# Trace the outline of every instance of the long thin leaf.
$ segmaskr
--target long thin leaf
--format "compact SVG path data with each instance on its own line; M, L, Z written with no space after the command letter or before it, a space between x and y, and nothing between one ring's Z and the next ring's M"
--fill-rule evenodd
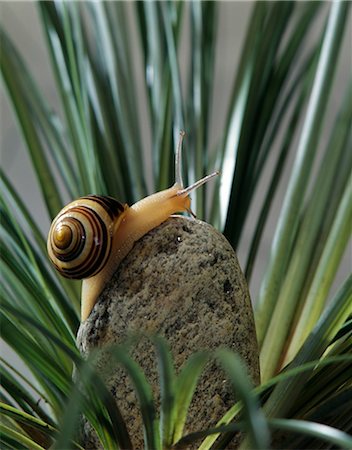
M303 108L305 104L306 97L307 81L302 88L301 92L297 99L288 125L286 134L282 142L281 150L275 165L271 181L267 189L267 191L257 222L256 230L254 232L247 260L245 273L247 281L250 282L253 267L261 238L266 222L278 185L283 174L283 169L289 153L290 147L296 131ZM272 131L272 135L268 137L268 142L265 142L265 145L272 145L274 137L274 133L278 131L278 124L274 124ZM280 111L277 121L281 121L287 109L287 103ZM293 86L288 95L290 98L296 91L297 87ZM314 62L314 58L309 58L309 62ZM307 68L305 65L302 72L306 72ZM301 73L296 81L298 82L302 75ZM269 149L265 149L264 152L269 153ZM258 176L254 176L257 180L259 177L260 171Z
M222 349L217 352L217 356L228 375L233 387L235 393L237 397L243 404L243 412L245 428L248 434L248 438L250 442L250 448L265 448L269 447L270 440L270 436L266 420L252 391L252 387L240 358L234 353L229 350Z
M351 206L352 200L352 177L348 183L345 194L343 198L325 248L310 290L308 294L306 302L301 315L301 320L294 331L299 337L298 342L294 341L292 345L294 347L291 351L296 352L300 345L310 332L321 313L325 305L327 297L342 256L350 237L350 228L352 221L352 210ZM305 315L309 313L309 318ZM289 353L288 359L291 357Z
M254 61L253 74L250 81L243 119L240 130L238 145L236 149L236 164L231 188L231 192L228 206L229 210L224 229L224 233L236 249L241 234L248 207L243 201L246 196L246 189L248 185L248 180L252 180L252 175L249 169L252 159L256 159L260 143L266 127L262 126L257 128L258 122L267 120L268 115L265 111L266 103L276 96L277 92L271 96L267 96L266 92L270 86L271 75L275 66L276 55L279 50L280 44L295 6L293 2L285 2L280 5L276 3L268 3L268 13L263 29L262 36L258 44L257 56ZM263 96L267 101L262 100Z
M333 188L335 178L340 175L337 171L339 163L344 156L352 115L352 110L350 106L352 102L352 96L348 95L349 101L345 102L344 115L348 107L350 108L349 114L350 118L345 122L345 128L339 132L339 140L334 132L331 142L322 161L320 170L315 182L314 189L305 210L286 273L267 335L267 342L275 337L276 341L286 338L280 330L286 329L286 335L290 334L291 320L295 313L295 309L301 307L299 303L300 297L311 261L311 257L314 252L315 244L320 238L321 224L324 220L326 210L329 204L330 192ZM300 342L302 343L313 327L323 307L327 295L350 235L350 228L352 221L352 209L351 205L352 193L352 183L347 183L351 188L344 193L335 223L335 229L330 240L330 250L324 265L324 269L320 271L319 285L324 277L325 282L324 297L320 296L320 310L315 298L310 295L310 301L317 309L317 313L309 316L310 324ZM298 349L294 344L290 351L291 360ZM265 347L263 347L262 362L265 358ZM305 317L309 311L304 311L300 317ZM328 251L328 242L324 251ZM261 367L265 374L265 365ZM285 362L289 361L287 356ZM332 238L335 242L331 243Z
M352 436L337 429L328 426L323 424L297 420L271 419L269 423L271 427L277 429L286 431L290 431L298 433L303 433L307 435L313 436L342 448L351 448L352 444Z
M2 50L0 56L0 63L1 71L14 107L23 135L31 156L33 164L35 168L42 194L46 204L49 213L53 218L61 207L62 203L56 183L49 165L45 150L42 144L38 131L30 119L31 115L30 107L26 100L26 88L20 79L20 75L24 69L21 65L19 59L16 59L16 53L10 41L1 29L0 34L2 45Z
M176 449L185 449L189 448L190 444L194 444L198 440L211 437L215 434L217 436L222 433L231 435L232 436L238 432L238 431L242 431L245 427L245 422L239 422L237 423L232 423L227 425L223 425L212 428L205 430L196 431L188 434L183 437L174 447ZM222 446L218 448L227 448Z
M173 165L173 145L177 145L179 129L173 143L172 139L173 121L172 109L173 105L172 97L171 70L167 61L167 51L164 22L162 17L161 4L157 2L138 2L137 7L141 33L141 42L144 52L144 59L146 78L146 85L148 94L152 136L152 145L153 171L156 190L166 189L174 182ZM169 36L172 45L177 49L181 27L181 12L183 8L182 1L169 5L169 9L172 13L173 17L168 26L172 28L173 36Z
M325 304L327 296L343 253L350 236L350 231L352 220L352 180L350 177L347 181L346 188L342 198L322 255L309 291L299 320L295 327L294 334L287 352L288 361L296 352L313 327L321 312ZM352 85L351 83L349 95L346 96L346 107L341 112L341 125L336 130L332 137L330 145L333 156L338 155L338 153L347 149L348 136L350 133L350 125L352 121ZM340 172L329 170L330 173L322 172L322 178L321 182L316 184L317 188L322 187L329 182L329 177L340 175ZM325 163L327 168L334 169L334 162L333 158L329 158ZM307 216L306 220L311 222L308 226L312 226L311 216ZM317 196L311 199L316 204L317 200ZM317 214L315 207L314 214Z
M131 446L126 429L121 415L111 395L96 373L91 370L92 364L89 360L87 364L88 382L93 375L93 383L87 382L86 385L88 403L83 401L83 412L90 420L104 443L106 443L108 448L115 442L119 442L123 447L130 448ZM43 353L42 349L33 345L26 345L27 341L23 334L17 338L22 342L23 354L28 358L27 363L28 367L32 369L37 376L38 380L46 390L48 397L51 398L57 411L60 411L60 417L62 417L62 413L66 400L72 393L72 383L71 372L65 377L62 372L56 361L49 358L42 357ZM17 311L17 315L30 326L32 330L36 330L48 338L50 342L62 350L75 363L78 373L85 372L86 363L80 357L76 348L70 348L56 336L31 317ZM11 312L16 312L16 309L7 305L5 310ZM117 353L123 355L126 353L126 346L120 349ZM8 327L10 322L4 316L3 323ZM79 390L81 386L77 384L73 391ZM15 338L11 332L12 340L12 345ZM17 345L13 345L14 349L18 349ZM66 412L70 416L70 409ZM94 352L91 358L94 359ZM106 411L107 417L104 416Z
M160 337L153 337L152 340L155 345L158 358L159 373L160 393L161 404L160 407L160 435L162 448L165 449L170 448L172 444L175 424L175 375L171 352L170 349L165 340Z
M233 175L237 162L237 158L236 149L238 148L241 132L241 125L244 119L247 99L249 94L250 84L252 79L260 41L260 34L263 30L264 21L267 14L267 4L263 2L258 2L254 7L241 57L241 61L231 97L230 108L226 125L222 154L220 196L221 201L220 206L221 228L223 228L228 214ZM229 224L227 228L232 228Z
M113 357L125 368L133 383L137 396L139 400L139 404L143 421L145 441L145 448L148 449L150 448L157 449L161 448L159 439L158 439L156 414L151 387L147 381L147 380L139 365L126 353L125 349L113 347L110 351Z
M191 65L190 94L191 100L186 119L190 130L190 138L192 141L193 157L188 159L191 163L188 170L189 174L188 179L194 181L200 179L206 175L208 164L208 154L210 119L210 113L212 109L212 101L214 81L216 34L216 30L218 22L218 6L216 2L209 2L195 1L190 3L191 13L191 43L190 47L191 51L190 60ZM206 200L205 189L195 191L195 198L193 202L193 208L199 218L206 218Z
M25 428L29 431L32 429L33 434L37 433L41 433L40 439L48 446L51 444L52 438L55 434L57 430L49 424L33 416L8 405L0 402L0 414L11 418L17 422L25 426Z
M104 413L104 408L109 401L106 397L103 386L100 384L100 380L97 379L92 361L94 354L88 361L81 363L77 366L76 381L71 391L65 413L61 420L60 429L60 433L57 440L55 441L54 448L59 450L71 448L71 441L77 432L78 424L80 417L80 413L88 409L97 415L87 415L94 427L104 447L117 450L121 444L121 448L132 448L131 443L129 439L126 427L120 414L115 405L112 406L113 416L119 420L112 427ZM103 400L105 397L105 406ZM98 418L99 422L95 422ZM94 384L94 389L91 388ZM95 420L92 420L93 416Z
M336 295L320 318L312 333L306 341L302 348L291 364L292 368L299 366L303 363L313 360L322 355L326 349L329 343L348 317L352 314L352 276L350 276ZM274 417L283 416L287 414L295 403L295 399L299 396L299 392L303 389L305 380L309 377L309 373L281 382L277 385L269 400L265 406L265 410L270 417Z
M241 410L243 406L241 402L236 402L236 404L217 422L216 427L217 428L225 426L231 426L230 423L237 417ZM217 433L210 433L204 440L200 446L198 450L207 450L211 449L215 441L219 438L221 431ZM230 434L232 438L234 431L236 432L237 428L234 430L230 427ZM219 443L217 441L217 446Z
M48 353L39 346L32 340L11 323L8 319L2 316L1 322L3 333L3 337L6 341L18 354L26 363L29 368L34 374L41 386L55 411L59 410L65 393L69 389L70 383L70 374L63 370L62 366L51 356L49 357Z
M255 139L253 143L254 148L259 147L257 151L252 151L246 172L249 176L245 177L245 196L250 198L253 193L253 189L257 184L264 165L272 149L270 142L279 132L279 128L282 123L285 113L292 100L300 81L306 77L310 63L316 52L315 48L313 48L312 55L308 55L307 60L298 65L298 68L292 66L297 56L306 42L309 31L313 24L321 5L319 2L306 3L302 8L293 11L291 22L292 22L292 29L283 48L279 49L280 54L275 56L276 58L269 70L268 82L265 88L268 90L263 97L264 104L256 125ZM290 80L292 71L296 75ZM320 42L316 45L319 49Z
M77 164L79 172L79 190L81 194L94 193L99 193L101 188L98 184L101 178L98 173L99 167L96 163L95 158L84 119L84 113L82 110L82 103L78 105L75 96L75 90L69 69L69 65L72 64L72 55L66 47L65 40L64 24L60 16L59 11L54 3L40 3L39 6L43 19L50 54L66 117L66 124L69 131L75 160Z
M255 394L262 397L266 392L270 391L272 387L283 381L286 381L290 379L306 372L313 372L316 368L317 372L321 368L327 367L329 373L331 370L331 366L349 362L351 357L347 354L344 355L332 356L302 364L292 368L289 367L274 377L254 389ZM215 427L219 427L225 425L229 425L240 412L243 406L241 402L237 402L218 422ZM199 450L209 450L219 436L220 433L211 433L204 441L199 448Z
M13 289L22 295L18 297L24 304L31 305L32 311L42 318L44 322L49 323L51 327L55 329L68 341L73 341L73 336L71 331L63 320L58 320L57 315L56 306L51 296L48 286L53 286L53 281L47 269L40 260L39 256L19 230L19 242L14 239L15 230L11 230L12 234L8 233L3 229L0 234L1 238L0 244L3 256L2 264L6 266L5 279L9 286L15 284L10 280L16 280L16 284ZM67 298L58 290L55 298L62 309L64 315L68 318L69 322L77 324L77 320L71 306L68 302ZM26 269L20 269L22 264ZM6 217L4 211L2 217Z
M177 58L175 38L173 30L173 14L170 13L174 6L171 2L165 2L161 4L161 10L163 21L167 46L171 78L171 83L173 95L174 113L174 124L173 128L174 142L178 142L179 131L185 129L184 123L184 115L182 99L179 94L182 92L181 86L181 82Z
M10 181L4 173L0 169L0 185L3 198L0 200L4 202L3 208L11 212L10 216L13 218L12 226L9 228L18 230L18 234L24 236L22 242L24 247L34 255L35 263L34 265L41 267L40 271L43 271L43 267L39 261L41 261L41 257L34 246L31 245L33 239L40 252L46 257L46 243L37 225L28 208L21 199ZM60 282L63 288L72 302L78 305L79 297L77 286L78 285L68 281L62 277L60 277ZM52 277L46 273L45 278L48 284L50 284ZM60 294L60 289L58 285L56 290L58 297ZM61 301L64 302L64 300L61 296ZM2 226L4 226L4 221L2 221Z
M114 110L114 116L119 127L123 148L119 150L120 155L121 165L124 169L121 175L128 174L128 179L131 184L127 200L128 201L143 197L146 191L144 176L142 169L142 151L140 147L140 142L137 136L136 129L138 125L138 116L134 118L129 104L129 100L126 96L129 90L124 85L131 80L126 80L121 72L119 61L117 60L119 53L114 50L115 44L113 38L112 31L109 21L108 12L102 3L91 3L89 6L89 11L92 16L97 32L97 41L99 48L105 50L99 52L99 60L104 69L108 82L107 86L111 94L111 99ZM131 178L133 173L136 178Z
M40 400L42 400L48 404L48 400L43 393L38 391L38 389L28 383L26 379L23 383L23 377L11 367L11 373L1 364L0 369L2 383L2 387L23 411L29 414L35 413L40 419L52 426L55 424L52 420L40 405ZM34 389L39 396L39 400L34 399L31 392L24 386L29 386L29 388ZM18 378L18 379L13 376L14 372ZM22 381L23 385L20 385Z
M45 450L45 448L39 445L34 441L25 435L16 431L13 429L3 424L0 424L0 433L2 442L7 442L13 445L15 442L16 448L29 448L33 450Z
M176 401L175 422L175 427L173 441L175 444L181 438L187 417L187 412L190 404L199 378L210 356L203 352L194 354L190 357L178 376L176 383L176 393L175 397Z
M319 131L322 127L324 114L327 104L328 96L331 86L338 53L338 49L342 38L348 5L342 2L332 4L320 58L316 73L316 78L298 148L296 160L284 202L282 212L275 236L270 263L261 289L259 301L259 310L257 316L257 329L259 342L262 346L262 374L265 379L269 377L275 369L284 340L284 331L279 329L275 342L271 342L269 347L269 339L264 340L278 295L284 273L287 268L287 263L297 225L298 212L301 206L301 200L306 188L312 164L319 135Z

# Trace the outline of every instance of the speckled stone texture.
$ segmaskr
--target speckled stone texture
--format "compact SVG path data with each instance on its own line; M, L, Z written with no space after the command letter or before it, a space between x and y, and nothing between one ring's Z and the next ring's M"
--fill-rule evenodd
M77 339L79 348L83 355L89 354L90 349L124 341L132 332L158 333L167 338L173 354L176 369L181 368L190 355L199 350L227 346L241 355L255 384L259 383L259 360L252 308L247 285L234 252L224 236L207 223L182 217L172 217L138 241L130 253L121 264L111 281L105 289L87 320L80 327ZM208 428L214 425L235 401L223 371L214 364L209 363L201 378L190 408L185 432ZM115 368L110 374L105 374L108 385L116 400L128 426L135 449L143 449L143 435L138 403L131 384L122 369ZM154 348L147 339L142 339L133 350L133 356L143 368L149 381L154 388L154 397L158 399L158 375ZM85 423L83 429L83 444L85 448L99 448L90 427ZM103 374L109 362L102 356L98 366ZM234 443L229 448L236 448Z

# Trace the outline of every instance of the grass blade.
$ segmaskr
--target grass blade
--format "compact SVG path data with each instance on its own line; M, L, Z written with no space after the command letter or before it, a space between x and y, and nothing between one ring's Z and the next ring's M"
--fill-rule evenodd
M328 294L345 248L349 241L352 221L352 177L346 182L346 188L341 200L337 213L330 232L325 243L324 249L317 267L301 313L298 322L295 327L293 336L286 354L286 361L290 360L298 350L311 331L319 317L327 300ZM334 134L331 140L332 154L338 154L340 150L347 150L347 141L345 134L350 133L349 129L352 118L352 96L347 97L350 102L350 118L346 116L345 130L337 130L338 135ZM323 172L324 177L321 183L316 184L317 188L328 182L328 176ZM331 157L327 167L331 168L334 165ZM333 174L334 178L342 173L335 170ZM312 198L312 204L316 199ZM338 145L342 141L342 145ZM307 220L311 218L307 216Z
M216 2L210 2L194 1L190 3L191 13L191 64L190 95L191 101L188 109L187 122L190 132L189 134L193 149L188 171L189 173L188 180L196 181L207 175L208 161L208 146L210 123L209 123L212 106L212 99L214 83L216 32L218 21L218 6ZM194 193L193 208L199 218L206 218L206 189L198 190Z
M20 125L23 136L29 150L30 154L38 179L42 194L50 216L54 217L62 205L60 195L47 159L45 151L40 138L39 133L31 119L31 109L26 92L28 88L21 80L21 74L26 71L17 55L17 53L4 32L0 29L0 36L2 44L2 50L0 56L0 66L3 77Z
M77 188L76 174L72 164L64 137L63 127L59 119L47 103L40 90L32 78L26 64L9 39L7 45L11 53L11 58L16 66L20 69L17 74L18 78L21 83L18 87L23 97L26 101L27 107L30 112L34 126L43 142L43 148L48 151L58 167L64 186L71 196L77 196Z
M281 3L267 3L267 16L263 25L262 34L256 33L257 49L254 57L252 73L249 80L248 93L245 103L243 119L240 125L240 132L238 138L238 143L231 151L236 153L236 158L228 206L229 212L225 224L224 233L234 248L236 248L241 235L243 224L248 208L243 202L246 195L246 188L249 181L253 178L249 169L252 159L255 160L258 152L258 146L262 140L265 127L253 127L262 117L267 121L268 113L262 109L266 106L263 97L270 101L277 96L277 92L272 96L267 97L265 93L270 87L270 82L272 74L275 69L275 62L279 48L295 5L291 1Z
M141 34L141 45L144 51L144 61L150 116L150 122L152 133L153 178L157 181L156 185L160 189L168 187L171 150L170 132L171 128L171 111L170 96L171 94L169 68L164 65L166 50L164 43L162 20L158 2L137 2L136 5L140 26ZM166 176L166 180L160 178Z
M301 292L305 284L307 274L312 264L312 256L315 250L316 242L321 241L320 229L326 215L326 210L329 206L330 193L333 189L336 177L340 176L338 171L339 163L347 149L346 145L351 121L347 119L344 131L337 136L333 132L331 141L324 156L310 199L306 206L287 270L267 334L267 342L275 337L276 343L281 335L278 329L287 331L282 337L287 347L287 337L294 331L290 332L291 322L296 310L300 310L300 316L306 326L310 322L310 327L305 327L305 332L300 341L301 345L314 325L325 303L329 290L350 235L350 231L352 220L352 184L347 182L347 190L342 198L341 204L336 218L334 231L326 243L324 251L326 257L324 267L320 271L319 286L324 278L325 289L321 291L326 297L320 296L319 305L310 294L311 309L315 304L316 312L307 319L306 314L310 312L305 310L306 300L300 301ZM290 353L285 358L286 364L294 356L298 349L299 343L294 342L290 349ZM347 104L350 109L350 119L352 118L352 111L351 106L352 96ZM265 358L265 346L263 346L262 362ZM295 328L298 334L304 330ZM261 367L265 374L265 365ZM280 351L282 359L284 354ZM331 243L332 238L336 239Z
M50 54L66 117L66 124L69 134L71 147L74 153L74 160L77 165L79 175L77 181L79 188L80 195L90 193L101 193L104 189L99 184L103 178L99 175L99 170L86 122L85 116L84 107L80 94L77 79L77 69L73 80L69 71L76 62L72 53L72 49L66 47L69 40L70 26L67 22L68 21L66 9L68 5L60 7L54 3L43 3L39 3L39 7L41 12ZM73 8L77 8L76 4Z
M8 394L25 413L38 416L41 420L47 423L51 426L54 426L54 423L40 405L41 400L48 404L48 400L43 393L39 392L38 389L33 386L25 380L23 380L23 376L12 368L10 373L1 363L0 367L0 371L2 383L2 389L8 393ZM29 389L34 390L39 397L39 401L34 399ZM16 373L17 378L13 377L13 373ZM24 384L20 383L24 381ZM26 384L29 387L25 387Z
M298 367L304 363L320 358L327 348L329 344L346 320L352 313L352 274L345 282L324 312L310 335L290 366L292 369ZM303 387L305 382L309 378L309 373L297 376L279 383L275 388L264 408L269 417L282 417L287 415L293 407Z
M347 389L350 385L350 378L348 374L352 372L352 361L345 361L330 367L326 366L322 366L315 370L312 376L307 383L302 392L302 396L307 402L297 401L295 406L296 410L295 417L299 417L308 420L316 420L339 428L343 430L343 422L338 418L341 408L346 407L348 403L352 404L351 389ZM333 409L330 409L330 414L327 412L329 404L334 404ZM336 417L331 417L331 411L336 411ZM346 398L345 401L339 403L339 399Z
M253 393L252 387L240 358L236 354L229 350L224 349L217 352L217 356L228 375L229 378L233 386L234 391L237 397L243 404L243 409L244 425L245 429L248 434L247 437L250 442L250 448L269 448L270 436L266 421L266 420Z
M247 260L245 273L247 281L250 281L254 263L261 238L274 197L274 196L283 173L283 169L289 153L291 144L305 103L307 86L307 80L302 87L301 92L297 99L291 116L289 120L289 125L281 146L281 150L276 163L270 183L267 189L267 193L260 212L255 232L254 232ZM288 105L286 105L280 112L278 120L281 121L283 117ZM272 145L272 140L275 138L273 133L264 144L268 145ZM295 85L292 90L289 92L288 97L292 96L296 90ZM278 129L278 124L273 125L273 132ZM269 149L263 151L269 154ZM260 173L255 178L259 179ZM307 71L306 67L304 67L304 71Z
M174 14L170 13L172 9L174 9L176 4L172 4L171 2L164 2L160 4L162 14L167 46L167 52L169 63L173 96L174 112L174 122L173 129L174 143L178 142L180 130L185 130L184 121L184 115L182 99L179 94L182 92L181 86L181 82L177 57L176 44L175 40L173 18Z
M227 425L218 426L214 428L210 428L206 430L203 430L190 433L183 437L174 447L176 449L186 449L190 447L190 444L194 444L198 440L206 438L208 439L215 435L217 436L222 433L227 434L232 436L238 432L243 430L245 428L245 424L242 421L237 423L231 423ZM225 448L221 442L220 447L215 448ZM229 443L227 442L225 446ZM205 448L210 448L209 446Z
M71 444L71 440L74 439L77 432L78 426L79 416L84 398L82 391L78 387L78 383L76 383L69 395L67 404L65 408L65 413L61 419L59 428L60 432L52 448L59 450L62 449L68 449L72 448ZM84 375L80 378L80 382L83 385L88 382L92 382L92 370L88 370L90 367L87 363L85 368L81 368Z
M46 243L41 232L29 212L27 208L17 193L9 180L4 172L0 168L0 182L1 192L4 202L6 198L9 205L9 209L12 208L12 211L15 211L21 214L20 219L22 223L24 222L34 237L36 242L42 253L46 253Z
M229 425L231 426L231 423L237 416L240 412L242 408L242 403L238 402L217 422L216 428ZM221 431L218 433L211 433L210 436L206 437L200 446L198 450L208 450L212 448L212 446L219 436ZM231 436L233 436L233 431L238 431L239 427L238 427L233 430L230 428ZM217 445L220 443L218 441Z
M119 448L132 448L126 427L120 412L110 394L96 373L92 362L95 357L94 352L87 361L81 361L77 364L76 379L71 391L68 402L65 409L65 413L61 419L60 429L60 433L55 443L54 448L59 450L71 448L70 443L77 432L78 422L80 418L80 414L83 412L92 424L104 448L115 450Z
M138 131L136 134L136 126L138 126L138 115L133 117L133 109L127 96L130 88L128 84L132 82L130 77L123 73L123 68L121 62L127 58L125 48L122 52L121 41L118 49L114 40L112 24L114 15L109 15L110 9L107 4L101 3L90 3L88 10L91 18L97 32L97 41L99 52L97 59L104 70L106 82L107 92L111 93L110 103L112 101L114 112L114 116L118 125L122 145L119 151L119 156L123 170L121 174L126 180L125 187L129 189L127 201L131 202L144 196L146 189L144 175L142 170L143 166L143 156ZM122 11L122 5L120 5L120 11Z
M297 156L283 206L274 241L270 262L261 289L259 299L259 308L257 316L257 329L259 342L262 346L262 374L265 380L272 374L275 369L283 343L285 330L279 330L274 343L270 343L269 350L269 340L265 338L279 292L283 277L287 268L288 256L292 247L293 237L297 229L297 218L301 205L301 201L307 185L320 130L322 126L324 114L327 105L328 93L331 87L338 54L338 50L343 34L348 5L343 2L331 4L328 24L326 30L322 49L316 73L316 77L308 108L305 122L298 148Z
M152 147L153 171L156 191L167 188L174 182L173 161L174 145L177 146L179 129L172 142L174 100L172 96L171 68L168 63L172 57L175 71L174 75L177 79L177 60L175 59L181 26L181 22L183 7L182 2L168 4L167 9L173 17L167 20L168 24L164 24L162 9L163 5L159 2L136 2L141 32L141 44L144 51L144 59L150 115L150 121L152 132ZM165 26L169 26L169 41L173 54L168 56L165 32ZM177 102L183 97L180 92ZM178 106L180 112L182 108L182 102Z
M1 441L10 445L10 447L18 449L26 448L30 448L32 450L45 450L45 448L39 445L34 441L22 433L18 432L11 428L5 425L0 423L0 431Z
M12 212L2 209L3 223L3 227L0 232L1 238L0 245L2 251L3 259L1 263L5 271L5 275L4 279L9 287L20 295L16 302L23 310L26 306L30 307L33 313L40 317L54 329L69 341L73 342L73 335L63 320L58 320L56 309L58 305L67 321L71 324L77 325L77 318L67 298L58 290L53 296L50 292L49 286L56 286L52 279L51 275L43 263L40 256L37 251L27 239L18 225L12 215L8 216ZM55 304L54 297L57 303Z
M46 242L42 234L27 208L22 201L9 180L4 173L0 170L0 186L3 198L1 198L1 209L6 210L11 220L12 225L8 227L12 235L16 229L18 231L18 235L22 237L19 242L20 246L28 253L35 267L40 267L40 273L43 273L46 284L51 284L52 275L48 273L44 273L45 270L42 264L42 255L47 255ZM68 281L60 276L59 281L60 285L65 291L72 302L79 307L79 299L78 284ZM59 286L55 287L57 288L50 291L60 296L61 291ZM3 216L2 226L5 227L5 221ZM61 296L61 303L65 303L65 301ZM76 329L77 322L73 328ZM35 245L32 245L33 238ZM14 216L13 212L17 213Z
M151 387L139 365L128 355L124 348L112 347L110 350L111 354L116 360L120 364L124 367L134 385L139 402L141 413L143 420L145 443L145 449L151 448L156 450L161 448L159 439L157 438L158 434L158 422L156 416L156 412Z
M9 288L12 286L12 291L16 294L17 298L15 304L23 311L29 311L46 323L65 340L72 343L74 339L71 331L67 326L64 320L58 318L56 308L52 303L52 299L46 293L41 280L37 278L35 273L20 271L18 264L18 258L14 259L12 254L2 245L0 246L4 260L1 262L4 278L5 286ZM19 263L27 262L28 266L30 263L29 258L25 258ZM69 320L72 315L72 310L68 310ZM3 303L13 303L5 299ZM64 309L68 306L65 299ZM17 286L13 287L14 283Z
M290 379L306 372L312 373L317 372L325 367L326 367L328 372L331 372L333 365L340 366L351 361L348 353L346 354L326 357L298 365L292 368L290 366L276 376L271 378L265 383L259 386L254 389L255 394L264 398L265 392L270 392L271 388L281 382L290 380ZM217 427L227 425L238 415L242 408L242 403L237 402L223 417L217 424ZM206 438L199 448L199 450L209 450L216 440L219 435L212 432L210 436ZM231 428L230 431L234 431Z
M337 429L323 424L298 420L274 419L270 419L269 424L271 428L298 433L307 434L305 435L313 436L339 447L348 449L352 447L352 436Z
M253 146L257 151L252 151L248 163L246 182L243 186L246 198L248 192L252 195L264 165L269 155L272 148L270 142L279 132L279 128L282 123L283 115L286 111L292 100L300 81L305 78L316 52L314 48L312 52L297 68L293 66L296 57L305 45L308 33L319 10L321 5L317 2L315 3L306 3L303 8L292 10L292 30L287 38L287 42L281 50L280 47L270 69L266 69L269 73L266 88L269 91L263 97L263 104L261 113L259 114ZM291 82L291 78L293 72L295 76ZM291 17L291 11L289 11L289 17ZM273 48L269 50L273 53Z
M196 353L190 357L182 369L176 381L176 393L175 397L176 401L175 410L175 427L173 441L175 443L181 439L187 416L187 412L190 404L199 378L209 358L209 356L205 353Z
M263 32L263 26L267 11L268 5L264 2L257 2L254 7L241 57L241 61L231 97L230 107L226 124L225 135L222 152L221 169L221 181L219 194L221 199L220 208L221 228L223 229L227 220L227 214L229 210L229 205L232 186L233 173L237 164L237 158L236 149L238 149L241 132L241 124L243 123L251 81L258 52L259 42L259 32ZM232 228L230 223L227 228Z
M38 382L42 387L46 394L54 411L57 412L61 409L61 403L65 393L69 389L70 383L70 374L60 364L59 359L54 359L52 355L49 355L47 350L41 346L36 344L34 340L29 338L24 332L17 327L7 318L2 313L1 318L1 322L4 340L14 349L23 360L35 376Z
M20 424L23 428L30 435L34 438L35 442L39 443L46 448L50 446L52 442L52 438L55 434L57 432L56 429L49 424L31 415L17 409L4 403L0 402L0 414L9 418L10 418Z
M90 192L105 194L106 192L105 180L101 172L101 168L99 164L98 151L94 144L90 119L86 71L87 61L87 51L85 47L86 42L83 37L83 13L80 9L80 5L73 3L57 3L57 17L63 31L63 37L61 40L61 46L64 56L74 98L72 105L75 109L82 136L82 146L76 149L81 152L77 159L82 162L85 171L85 175L88 179ZM60 59L60 50L57 45L56 52Z
M352 186L352 178L351 178L340 206L337 216L327 242L310 289L298 323L295 329L295 333L286 357L286 361L290 360L300 347L309 334L320 315L324 307L327 300L327 296L333 281L342 256L350 237L350 228L352 221L352 210L351 206L352 200L352 190L348 188Z
M171 352L169 346L163 338L156 336L151 338L155 345L158 358L159 373L160 395L161 402L160 411L160 429L161 445L163 449L170 448L172 444L175 424L175 375Z
M276 385L281 382L289 379L305 372L312 372L321 368L328 366L327 370L331 371L330 365L349 362L350 357L347 353L342 355L332 356L325 357L321 359L318 359L297 365L290 365L282 371L277 375L271 378L266 382L255 388L256 393L261 394L263 393L271 387Z
M86 362L82 360L76 347L70 348L56 336L31 317L18 311L14 308L8 305L2 309L10 313L15 313L17 317L24 321L31 331L36 330L39 336L40 332L52 344L66 354L75 365L78 373L86 371L85 367L89 364L88 379L86 384L87 394L86 398L88 402L83 402L79 407L78 402L72 409L77 412L76 406L83 409L83 413L87 416L95 428L100 438L107 448L111 448L116 442L121 443L123 448L131 448L126 428L121 415L111 395L93 370L90 361ZM60 366L60 362L55 359L50 358L42 347L28 344L29 340L19 328L17 334L12 331L8 333L6 328L10 328L11 323L3 314L2 319L5 326L5 338L21 356L36 376L38 382L42 384L52 402L52 406L58 417L65 417L70 434L72 430L67 415L72 419L71 410L66 408L67 399L71 399L73 383L70 370L66 375ZM73 389L77 397L81 396L76 391L82 388L78 382ZM118 354L126 354L126 347L122 346ZM21 347L13 343L17 339L22 343Z

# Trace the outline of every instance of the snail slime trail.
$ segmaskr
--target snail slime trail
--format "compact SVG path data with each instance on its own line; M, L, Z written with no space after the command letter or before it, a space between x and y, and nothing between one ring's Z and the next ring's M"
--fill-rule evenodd
M81 298L81 320L84 321L89 315L96 302L99 295L116 270L120 263L130 251L137 240L164 222L173 214L180 212L191 212L191 204L190 193L217 175L217 171L199 180L187 188L183 187L181 165L183 132L181 132L179 141L175 155L175 184L168 189L153 194L139 201L130 207L111 197L96 195L91 195L80 198L68 204L54 219L50 228L47 243L48 255L55 268L65 277L75 279L83 279Z

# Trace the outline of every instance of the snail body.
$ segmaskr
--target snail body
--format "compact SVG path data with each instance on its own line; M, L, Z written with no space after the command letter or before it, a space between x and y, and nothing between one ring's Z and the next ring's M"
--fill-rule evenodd
M176 155L176 183L171 187L144 198L133 205L122 204L117 200L110 197L95 195L83 197L67 205L54 219L50 228L47 242L48 254L55 268L65 277L77 279L83 279L81 298L81 320L84 321L89 315L100 294L121 262L133 248L134 243L151 230L158 226L174 214L178 212L190 212L191 199L189 193L219 173L216 172L183 189L180 164L181 154L182 132Z

